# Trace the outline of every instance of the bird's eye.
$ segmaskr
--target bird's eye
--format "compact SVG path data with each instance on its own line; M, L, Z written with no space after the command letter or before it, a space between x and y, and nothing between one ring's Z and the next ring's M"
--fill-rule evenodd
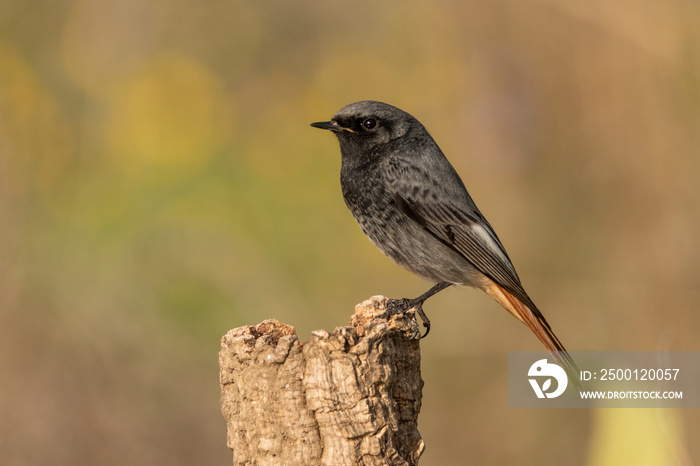
M362 123L362 127L368 130L370 130L376 127L377 125L377 120L373 118L367 118L369 119L365 119Z

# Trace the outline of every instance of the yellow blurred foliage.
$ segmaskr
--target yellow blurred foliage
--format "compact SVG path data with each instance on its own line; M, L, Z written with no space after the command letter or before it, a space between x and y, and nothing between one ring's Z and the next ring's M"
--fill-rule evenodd
M686 455L682 446L682 422L677 411L666 409L621 409L598 409L594 411L593 434L588 461L588 466L651 466L688 464L683 459Z
M183 172L201 167L221 146L228 132L232 130L232 112L227 111L230 100L226 94L221 80L216 73L189 57L169 54L157 58L139 74L127 80L109 97L109 122L106 129L109 152L117 165L127 174L153 169Z
M65 172L72 156L73 146L70 141L68 125L61 119L59 108L55 100L42 84L34 69L9 45L0 41L0 180L2 192L30 191L34 189L49 191Z

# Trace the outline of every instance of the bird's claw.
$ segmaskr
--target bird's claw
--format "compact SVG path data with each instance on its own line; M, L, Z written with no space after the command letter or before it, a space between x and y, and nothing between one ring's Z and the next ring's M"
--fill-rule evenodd
M394 315L402 314L411 309L415 309L421 319L426 330L425 334L421 335L419 329L413 337L413 338L420 339L425 338L430 331L431 326L430 321L427 317L422 308L422 303L420 302L416 303L412 300L404 298L405 299L389 299L387 305L386 311L376 316L375 319L380 318L387 318Z
M426 331L420 338L422 339L426 337L430 331L431 327L430 321L427 316L424 312L422 308L422 303L420 303L413 307L415 308L423 323L423 325L426 329Z

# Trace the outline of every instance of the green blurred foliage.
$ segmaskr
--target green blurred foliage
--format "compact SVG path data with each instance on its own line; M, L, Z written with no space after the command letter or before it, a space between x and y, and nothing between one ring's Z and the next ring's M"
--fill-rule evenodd
M4 464L229 464L224 422L218 410L217 357L219 337L229 329L274 317L296 327L302 340L314 329L346 325L354 304L373 294L414 297L429 286L382 257L359 231L343 204L339 187L339 151L333 138L307 125L330 117L343 105L362 99L384 100L415 114L435 136L506 245L527 288L568 347L577 350L697 350L700 201L700 5L685 1L444 1L326 2L149 0L0 1L0 448ZM428 447L421 464L687 464L700 457L696 436L700 421L692 410L669 413L508 410L506 403L506 351L539 349L536 339L484 295L453 289L431 300L432 335L422 343L425 393L420 429Z

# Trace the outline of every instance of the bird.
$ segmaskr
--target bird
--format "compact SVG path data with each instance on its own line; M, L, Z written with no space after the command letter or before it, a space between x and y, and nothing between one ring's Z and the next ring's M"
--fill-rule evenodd
M364 233L380 251L401 266L417 275L435 283L428 291L414 299L389 299L387 314L394 314L413 309L418 313L426 329L423 339L429 333L431 324L423 309L423 303L430 297L452 285L469 286L483 290L517 319L526 325L553 356L572 376L578 372L572 359L522 285L519 277L504 247L492 227L477 207L458 174L424 126L409 113L383 102L367 100L350 104L340 109L330 121L311 123L312 127L331 131L338 138L341 155L341 184L344 201Z

